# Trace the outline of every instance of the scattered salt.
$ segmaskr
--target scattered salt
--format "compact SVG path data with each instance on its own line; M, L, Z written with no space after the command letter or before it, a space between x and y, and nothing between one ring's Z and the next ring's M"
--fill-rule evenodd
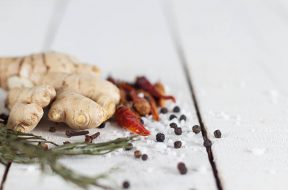
M275 175L276 174L276 170L272 169L271 169L267 171L269 172L268 173L272 174L270 175Z
M272 102L272 103L277 104L278 102L279 96L279 92L276 90L273 89L268 92L268 93Z
M259 155L263 155L265 153L266 149L264 148L252 148L248 150L248 151L254 155L259 156Z
M155 148L159 150L163 150L167 148L167 145L164 143L156 143Z
M206 171L208 170L206 166L200 166L197 170L198 172L203 174L208 172Z

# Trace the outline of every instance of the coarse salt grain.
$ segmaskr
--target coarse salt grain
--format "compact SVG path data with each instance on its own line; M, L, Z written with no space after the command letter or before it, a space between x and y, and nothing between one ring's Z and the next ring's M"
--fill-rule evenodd
M200 166L197 170L198 172L203 174L208 172L206 171L208 170L206 166Z
M169 147L173 147L174 143L172 139L169 139L167 142L167 143Z
M149 173L152 173L154 170L154 168L150 167L149 167L145 170Z
M156 145L155 143L155 148L158 150L165 150L167 147L168 146L164 143L157 143Z
M259 155L263 155L266 151L266 149L264 148L252 148L248 150L248 151L254 155L259 156Z

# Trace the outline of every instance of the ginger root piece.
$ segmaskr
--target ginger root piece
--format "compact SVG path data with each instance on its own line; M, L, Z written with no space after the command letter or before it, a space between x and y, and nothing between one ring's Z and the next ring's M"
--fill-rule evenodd
M100 125L102 123L107 119L107 114L104 108L97 103L90 99L76 92L72 91L61 91L57 98L53 103L49 111L48 115L49 119L55 122L64 122L72 128L77 129L86 129L93 128Z
M77 60L73 57L62 53L50 52L43 53L33 54L28 56L18 57L6 57L0 58L0 85L2 88L7 89L8 85L7 81L10 77L15 76L26 80L30 80L32 84L37 85L42 78L45 74L53 72L64 73L87 73L92 74L99 75L100 71L99 68L94 65L88 65L82 64Z
M7 125L7 127L16 131L24 132L28 132L35 128L39 122L43 115L43 109L38 105L34 103L27 104L18 102L19 103L16 103L14 107L11 109Z
M43 85L30 88L14 88L8 92L8 106L11 111L9 117L7 125L8 128L23 132L28 132L35 128L39 122L43 115L43 108L49 104L52 99L56 96L56 92L54 88L48 85Z
M106 121L108 119L114 114L116 107L120 100L120 94L119 90L116 86L109 82L89 74L62 74L60 78L57 73L51 73L44 77L42 83L45 84L49 84L54 86L58 93L56 100L52 105L48 115L49 119L56 122L64 122L68 124L71 128L80 129L84 129L89 128L96 127L100 126L102 122ZM83 123L79 124L78 119L79 121L80 115L83 119ZM56 116L60 114L65 114L65 116ZM88 115L82 116L86 111ZM70 98L70 95L73 99L67 102ZM58 77L57 81L52 79ZM78 112L80 107L82 111ZM61 106L64 110L60 110ZM96 112L91 114L91 111ZM70 106L71 111L68 110ZM63 106L66 105L67 107Z
M8 93L8 108L11 109L15 104L19 102L28 104L31 103L35 103L41 107L44 107L48 105L52 99L56 96L56 92L54 88L52 86L48 85L42 85L38 86L30 88L17 88L11 89Z
M100 72L97 66L82 64L74 58L65 54L53 52L34 54L29 56L0 58L0 88L9 89L8 106L11 111L8 121L8 127L12 129L28 132L32 130L39 122L43 114L43 107L49 105L56 95L56 100L53 104L49 113L49 119L56 122L65 122L71 127L77 129L85 129L99 126L103 122L108 119L114 114L116 107L120 100L120 93L118 88L110 82L97 78Z

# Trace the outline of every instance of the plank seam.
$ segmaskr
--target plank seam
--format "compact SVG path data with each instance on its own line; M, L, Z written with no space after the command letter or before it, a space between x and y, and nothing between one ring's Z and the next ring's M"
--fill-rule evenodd
M188 84L189 90L192 98L196 113L199 124L201 128L201 131L204 142L208 140L209 141L210 141L209 137L208 137L206 128L202 118L200 109L195 89L193 83L192 78L189 73L188 68L188 62L185 55L179 34L178 27L177 23L172 10L172 4L169 0L169 2L162 0L162 5L164 16L166 20L171 39L173 44L184 73L186 81ZM213 152L211 146L206 146L206 149L208 156L209 161L212 169L216 184L218 190L223 190L222 182L221 181L218 172L216 164L214 160Z
M4 188L5 183L10 169L12 164L11 160L10 162L8 162L5 168L4 174L3 174L0 186L0 190L3 190Z
M45 51L49 51L55 39L56 34L59 28L62 23L63 19L64 16L70 0L64 0L60 1L56 1L48 24L47 32L44 41L43 46L43 50Z
M55 38L55 35L58 29L61 24L64 15L69 2L69 0L63 0L63 2L55 2L55 4L54 8L52 12L53 13L50 18L48 25L47 32L44 41L43 46L43 50L46 51L50 49L53 42ZM5 183L11 167L12 163L12 161L11 161L9 162L8 162L5 168L5 170L2 176L2 179L0 185L0 190L4 190Z

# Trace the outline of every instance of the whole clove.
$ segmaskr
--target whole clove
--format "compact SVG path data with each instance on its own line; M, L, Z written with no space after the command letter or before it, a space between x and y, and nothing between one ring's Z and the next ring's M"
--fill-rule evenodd
M124 150L128 151L133 149L133 144L132 143L128 143L127 148L126 146Z
M96 139L100 134L100 132L96 132L96 133L90 136L91 135L85 135L85 142L88 143L92 143L94 139Z
M66 130L65 135L66 133L66 136L70 138L71 137L76 136L80 136L89 134L89 131L80 131Z
M134 157L136 158L140 158L142 155L141 151L137 150L135 151L134 152Z

